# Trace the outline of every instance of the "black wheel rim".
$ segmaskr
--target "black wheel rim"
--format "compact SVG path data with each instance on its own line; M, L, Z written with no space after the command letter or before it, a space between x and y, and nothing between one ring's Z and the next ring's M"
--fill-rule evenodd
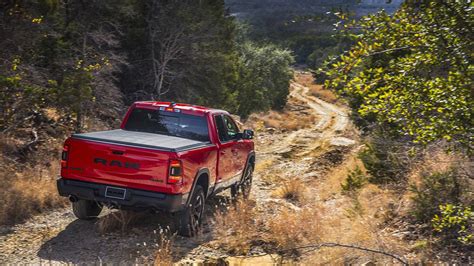
M249 195L251 190L252 182L252 174L253 170L251 166L249 166L245 175L244 180L241 186L242 193L245 198L247 198Z
M190 222L191 229L194 233L197 231L200 225L203 211L204 203L202 196L203 195L197 195L197 196L193 203L191 207L191 224Z

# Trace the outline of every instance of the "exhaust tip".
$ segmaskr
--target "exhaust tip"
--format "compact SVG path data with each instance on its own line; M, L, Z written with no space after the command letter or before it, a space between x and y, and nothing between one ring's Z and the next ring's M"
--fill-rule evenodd
M78 198L76 196L72 195L69 196L69 201L73 203L78 201Z

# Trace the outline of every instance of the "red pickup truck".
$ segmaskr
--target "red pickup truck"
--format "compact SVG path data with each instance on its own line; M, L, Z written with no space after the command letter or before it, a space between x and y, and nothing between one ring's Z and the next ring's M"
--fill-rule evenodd
M99 215L103 206L125 209L163 211L172 213L176 220L178 232L182 235L191 236L197 231L201 223L206 198L230 187L232 196L242 195L249 196L255 159L252 129L240 131L236 122L226 111L186 104L178 104L166 102L136 102L129 109L119 129L115 130L78 134L74 134L65 141L61 161L61 176L57 183L59 194L70 199L74 213L78 219L92 219Z

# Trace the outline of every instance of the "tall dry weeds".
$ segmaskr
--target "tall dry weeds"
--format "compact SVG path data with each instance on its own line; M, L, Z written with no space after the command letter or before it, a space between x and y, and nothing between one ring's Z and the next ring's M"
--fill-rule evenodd
M301 113L299 113L284 111L281 112L271 111L265 114L261 114L253 115L249 118L248 124L253 128L260 129L261 125L259 124L263 123L263 127L268 128L272 128L277 130L286 131L293 131L309 127L313 125L316 118L313 114L305 112L303 109Z
M253 240L258 239L259 233L259 228L262 228L262 222L255 209L255 202L248 200L241 200L232 205L226 206L215 213L213 221L215 234L218 236L219 241L219 245L223 247L233 254L247 254L251 247Z
M57 164L52 164L52 166L45 168L35 167L28 167L19 172L15 169L7 166L4 162L0 162L1 171L0 172L0 224L12 224L23 221L37 214L60 207L64 207L68 204L67 200L58 195L56 185L56 177L59 171Z
M311 95L329 103L335 103L339 100L338 99L335 93L332 91L326 89L321 85L314 83L314 78L311 74L307 73L309 74L305 74L297 75L296 78L297 82L309 88L310 90Z
M267 224L268 232L268 241L275 244L277 249L281 251L289 251L295 248L306 244L310 244L319 242L321 238L322 226L321 213L322 209L312 206L312 207L304 208L298 211L292 210L283 210L275 216L268 220Z
M258 246L267 250L272 253L293 253L293 249L302 245L306 244L319 242L322 230L321 221L322 208L304 208L296 210L290 210L284 209L269 217L262 215L255 207L255 203L251 201L240 201L226 210L217 212L214 218L214 228L216 236L216 242L220 248L226 249L231 254L245 255L253 248Z
M276 196L280 198L285 199L293 203L303 203L305 199L306 189L305 185L302 181L298 179L294 179L286 182L280 187L276 189L273 193Z
M115 231L119 231L123 233L128 229L142 217L143 213L136 212L125 210L116 210L118 211L113 211L108 214L104 216L100 217L96 223L97 228L99 233L104 234Z
M154 264L156 266L166 266L173 265L174 261L172 254L173 254L173 249L172 251L175 235L171 233L168 229L162 230L164 229L160 229L158 233L158 238L157 249L155 253L155 257Z

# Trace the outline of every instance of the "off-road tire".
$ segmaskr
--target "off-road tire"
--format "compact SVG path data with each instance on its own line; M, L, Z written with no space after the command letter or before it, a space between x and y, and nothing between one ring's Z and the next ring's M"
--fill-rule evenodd
M205 197L203 188L199 185L196 186L190 200L189 206L184 210L180 212L175 215L175 221L177 228L178 234L182 236L191 237L197 235L198 232L202 224L202 220L204 215L205 205Z
M242 196L245 200L249 197L251 189L253 177L253 166L252 164L248 164L246 168L245 173L240 183L235 185L231 187L231 197L234 199L239 198L237 197Z
M79 200L77 201L72 203L72 207L74 215L79 219L84 220L90 220L95 218L100 214L102 210L102 206L97 203L97 202L86 200Z

